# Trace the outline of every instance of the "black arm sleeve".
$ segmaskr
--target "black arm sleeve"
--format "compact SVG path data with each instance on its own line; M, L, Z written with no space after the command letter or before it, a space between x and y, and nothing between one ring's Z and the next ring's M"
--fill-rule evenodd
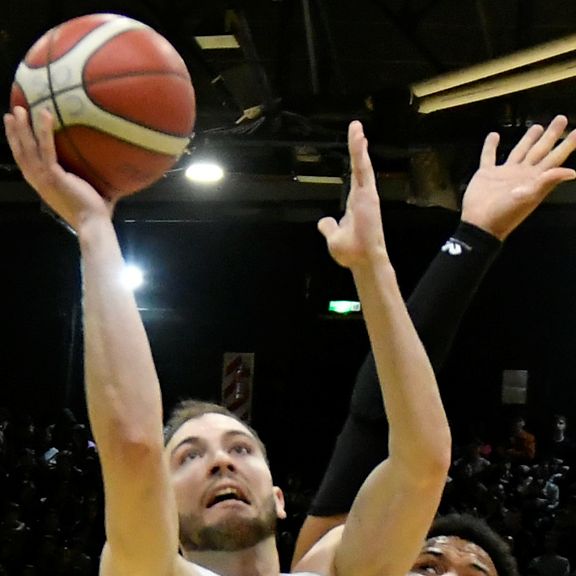
M488 269L500 250L502 243L491 235L472 225L461 222L454 234L444 245L427 270L407 302L408 311L436 372L440 369L446 359L462 318ZM351 400L349 414L337 441L330 461L320 487L312 503L309 514L317 516L329 516L348 512L361 485L373 468L387 456L387 435L388 429L373 354L369 353L358 373Z

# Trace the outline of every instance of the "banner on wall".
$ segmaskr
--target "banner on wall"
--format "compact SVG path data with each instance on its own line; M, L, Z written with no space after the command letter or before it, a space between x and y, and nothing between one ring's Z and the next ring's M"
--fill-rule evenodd
M254 363L254 353L246 353L226 352L223 356L223 368L221 396L221 403L245 422L250 423L252 414L252 398Z
M503 404L507 405L516 404L523 405L527 403L528 380L528 370L510 369L505 369L502 374L502 388L501 399Z

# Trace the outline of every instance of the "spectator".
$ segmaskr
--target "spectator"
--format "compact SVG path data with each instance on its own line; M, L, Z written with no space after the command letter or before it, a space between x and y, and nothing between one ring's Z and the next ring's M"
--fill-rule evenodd
M511 422L510 431L504 443L500 448L500 455L505 459L509 460L514 463L531 463L534 459L536 455L536 440L534 435L525 429L526 424L525 419L521 416L517 416Z
M556 533L550 533L545 536L544 541L544 550L543 554L536 557L531 560L528 566L528 576L568 576L570 573L570 563L568 559L562 556L557 553L557 544L558 542Z
M551 429L545 437L542 445L541 456L546 459L551 460L557 460L569 466L573 463L576 450L576 446L573 440L567 435L567 419L565 415L557 414L553 417Z

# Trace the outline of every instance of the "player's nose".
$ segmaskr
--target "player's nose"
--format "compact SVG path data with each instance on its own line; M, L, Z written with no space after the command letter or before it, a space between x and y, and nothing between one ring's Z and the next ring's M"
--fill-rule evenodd
M213 452L211 456L211 460L209 465L210 475L216 475L235 470L235 466L232 458L230 454L226 450L222 449L218 449Z

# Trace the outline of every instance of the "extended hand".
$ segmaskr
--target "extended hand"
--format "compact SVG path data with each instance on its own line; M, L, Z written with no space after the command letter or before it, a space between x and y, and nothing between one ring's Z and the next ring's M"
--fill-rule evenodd
M503 165L496 165L496 152L500 136L496 133L490 133L487 137L481 154L480 167L471 180L463 197L462 220L476 225L503 240L542 202L559 183L576 178L576 172L571 169L559 167L576 148L576 130L570 132L559 145L555 145L567 126L567 119L563 116L557 116L549 125L545 132L542 126L536 125L531 126L510 153Z
M35 134L29 124L27 111L21 107L16 107L12 114L5 114L4 121L7 139L16 162L20 168L25 179L38 193L45 202L74 229L77 230L82 221L92 215L101 215L110 218L113 208L113 203L101 197L93 187L83 180L72 174L67 172L58 164L54 142L51 113L43 111Z
M387 260L387 256L382 227L379 196L376 187L376 182L367 147L367 142L360 122L355 121L350 124L348 134L348 144L351 161L351 188L348 196L345 213L339 222L330 217L320 220L317 227L326 239L330 253L336 262L345 267L350 268L368 263L373 257L384 256Z

